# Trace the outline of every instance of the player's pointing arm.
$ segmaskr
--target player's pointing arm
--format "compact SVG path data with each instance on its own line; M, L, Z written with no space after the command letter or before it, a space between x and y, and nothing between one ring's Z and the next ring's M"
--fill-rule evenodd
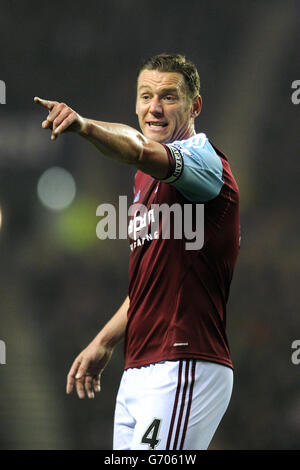
M52 101L39 98L35 96L34 101L49 111L47 118L42 123L42 127L45 129L52 129L51 140L55 140L61 132L68 131L79 132L83 129L84 125L84 121L82 117L77 114L77 113L64 103L60 103L56 101Z
M77 133L95 145L105 156L133 166L157 178L163 178L168 174L169 168L169 161L167 152L163 145L147 138L142 133L131 127L123 124L111 123L84 118L64 103L39 98L35 96L34 101L49 111L47 118L42 123L42 128L51 130L51 140L55 140L61 133L68 131L72 131Z

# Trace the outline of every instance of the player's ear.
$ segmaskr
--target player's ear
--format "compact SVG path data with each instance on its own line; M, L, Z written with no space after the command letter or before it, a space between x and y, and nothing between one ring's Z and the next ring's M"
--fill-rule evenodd
M136 115L138 115L138 100L136 96L136 100L135 109Z
M199 95L197 95L193 100L192 104L192 108L191 113L192 117L196 118L200 113L202 108L202 97Z

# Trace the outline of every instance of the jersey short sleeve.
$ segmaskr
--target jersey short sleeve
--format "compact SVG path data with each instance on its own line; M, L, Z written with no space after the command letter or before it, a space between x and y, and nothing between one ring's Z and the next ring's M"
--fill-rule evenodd
M174 185L182 195L193 202L206 202L213 199L218 196L224 183L222 179L223 169L222 161L215 151L204 133L199 133L185 140L177 141L164 145L168 152L174 161L174 169L171 176L160 181Z

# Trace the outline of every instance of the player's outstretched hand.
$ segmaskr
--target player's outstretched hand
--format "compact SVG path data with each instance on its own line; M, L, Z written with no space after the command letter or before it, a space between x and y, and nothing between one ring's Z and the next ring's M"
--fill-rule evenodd
M112 354L112 350L109 350L92 342L80 353L74 361L68 374L67 379L66 393L71 394L75 385L78 396L81 399L85 398L85 392L89 398L94 398L94 392L100 392L101 389L100 384L100 378L102 373Z
M42 127L45 129L52 129L51 140L55 140L60 133L67 131L79 132L83 130L84 124L84 120L81 116L68 106L64 103L42 99L38 97L34 97L34 101L43 107L48 110L49 113L46 119L42 123Z

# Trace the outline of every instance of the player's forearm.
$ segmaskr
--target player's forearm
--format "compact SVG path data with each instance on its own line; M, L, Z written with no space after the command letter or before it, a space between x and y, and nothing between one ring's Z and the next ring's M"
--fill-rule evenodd
M97 121L91 119L83 118L84 123L79 133L82 136L92 143L106 156L125 163L138 167L140 158L143 152L144 144L148 141L140 132L129 126L122 124Z
M131 165L155 178L163 179L168 175L170 167L169 157L163 145L155 141L146 138L142 133L131 127L123 124L98 121L82 117L72 109L64 103L55 102L35 97L34 101L49 111L47 118L42 123L43 129L51 129L51 140L56 140L59 135L67 131L72 131L77 133L91 142L106 156L127 164Z
M124 337L126 329L127 321L127 314L129 306L129 297L127 297L119 309L98 334L93 341L97 344L108 349L113 349Z

